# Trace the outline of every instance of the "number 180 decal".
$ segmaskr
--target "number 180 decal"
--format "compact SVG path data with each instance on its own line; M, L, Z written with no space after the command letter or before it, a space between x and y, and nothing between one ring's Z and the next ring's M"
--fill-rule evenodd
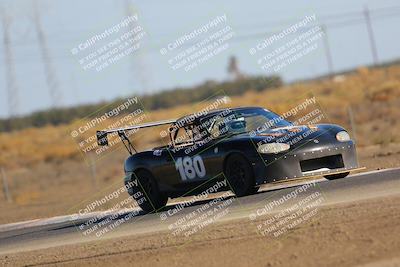
M181 157L176 160L175 164L176 168L179 172L182 180L183 181L190 179L193 179L197 177L200 178L204 177L206 174L205 166L202 157L198 155L192 158L188 156L181 158Z

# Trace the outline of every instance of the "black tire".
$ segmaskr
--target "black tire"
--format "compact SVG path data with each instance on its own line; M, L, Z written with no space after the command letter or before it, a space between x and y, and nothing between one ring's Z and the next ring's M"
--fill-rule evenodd
M165 206L168 200L168 196L160 191L157 182L153 176L150 171L144 170L143 169L138 171L132 175L132 180L138 179L138 186L133 186L133 193L132 197L136 200L141 209L146 213L154 212Z
M350 172L343 172L345 173L341 173L330 175L323 176L327 179L330 180L332 180L341 179L346 177L348 176Z
M240 197L253 194L257 192L258 188L255 184L255 180L251 166L245 157L239 154L231 154L227 159L225 164L224 173L233 192L237 197Z

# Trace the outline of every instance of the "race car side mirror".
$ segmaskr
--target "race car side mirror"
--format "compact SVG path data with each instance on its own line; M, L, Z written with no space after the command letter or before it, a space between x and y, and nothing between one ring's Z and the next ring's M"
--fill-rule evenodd
M103 131L98 131L96 132L97 140L97 144L100 146L108 146L108 141L107 132Z

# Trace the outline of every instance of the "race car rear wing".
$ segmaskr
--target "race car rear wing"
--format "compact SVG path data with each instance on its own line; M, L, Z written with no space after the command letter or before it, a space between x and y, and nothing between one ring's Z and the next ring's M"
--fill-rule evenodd
M102 130L96 132L97 140L97 144L100 146L108 146L109 144L107 135L111 133L117 132L123 143L127 149L130 154L132 154L133 149L136 153L136 149L134 148L126 134L126 132L143 128L153 127L158 126L174 123L178 120L176 119L168 119L170 120L166 120L160 121L147 123L119 128L112 129Z

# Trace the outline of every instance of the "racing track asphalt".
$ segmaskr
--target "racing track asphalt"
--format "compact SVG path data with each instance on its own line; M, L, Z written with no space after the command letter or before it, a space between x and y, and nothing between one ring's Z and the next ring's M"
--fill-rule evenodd
M73 220L66 216L51 220L36 220L32 223L21 223L8 226L0 226L0 254L20 252L98 240L100 238L106 239L127 236L132 236L160 231L170 231L168 227L182 217L195 211L210 200L193 203L195 204L178 211L175 203L168 205L166 209L160 213L144 215L140 213L109 232L97 238L95 234L85 235L79 230L78 226L86 222L89 218L80 218ZM316 180L315 186L312 186L306 194L297 194L296 197L274 207L269 213L278 212L309 196L313 192L318 192L323 196L323 200L319 205L330 205L345 202L354 202L366 199L400 194L400 168L357 173L344 179L329 181L322 178ZM265 206L274 201L282 200L308 182L304 181L300 183L293 184L266 186L260 189L258 193L254 195L240 198L226 197L223 201L230 199L229 211L226 215L216 219L216 223L225 223L237 219L249 218L249 215L257 214L257 211L262 211ZM126 215L122 213L116 220ZM176 215L170 215L176 211ZM214 194L214 198L219 196Z

